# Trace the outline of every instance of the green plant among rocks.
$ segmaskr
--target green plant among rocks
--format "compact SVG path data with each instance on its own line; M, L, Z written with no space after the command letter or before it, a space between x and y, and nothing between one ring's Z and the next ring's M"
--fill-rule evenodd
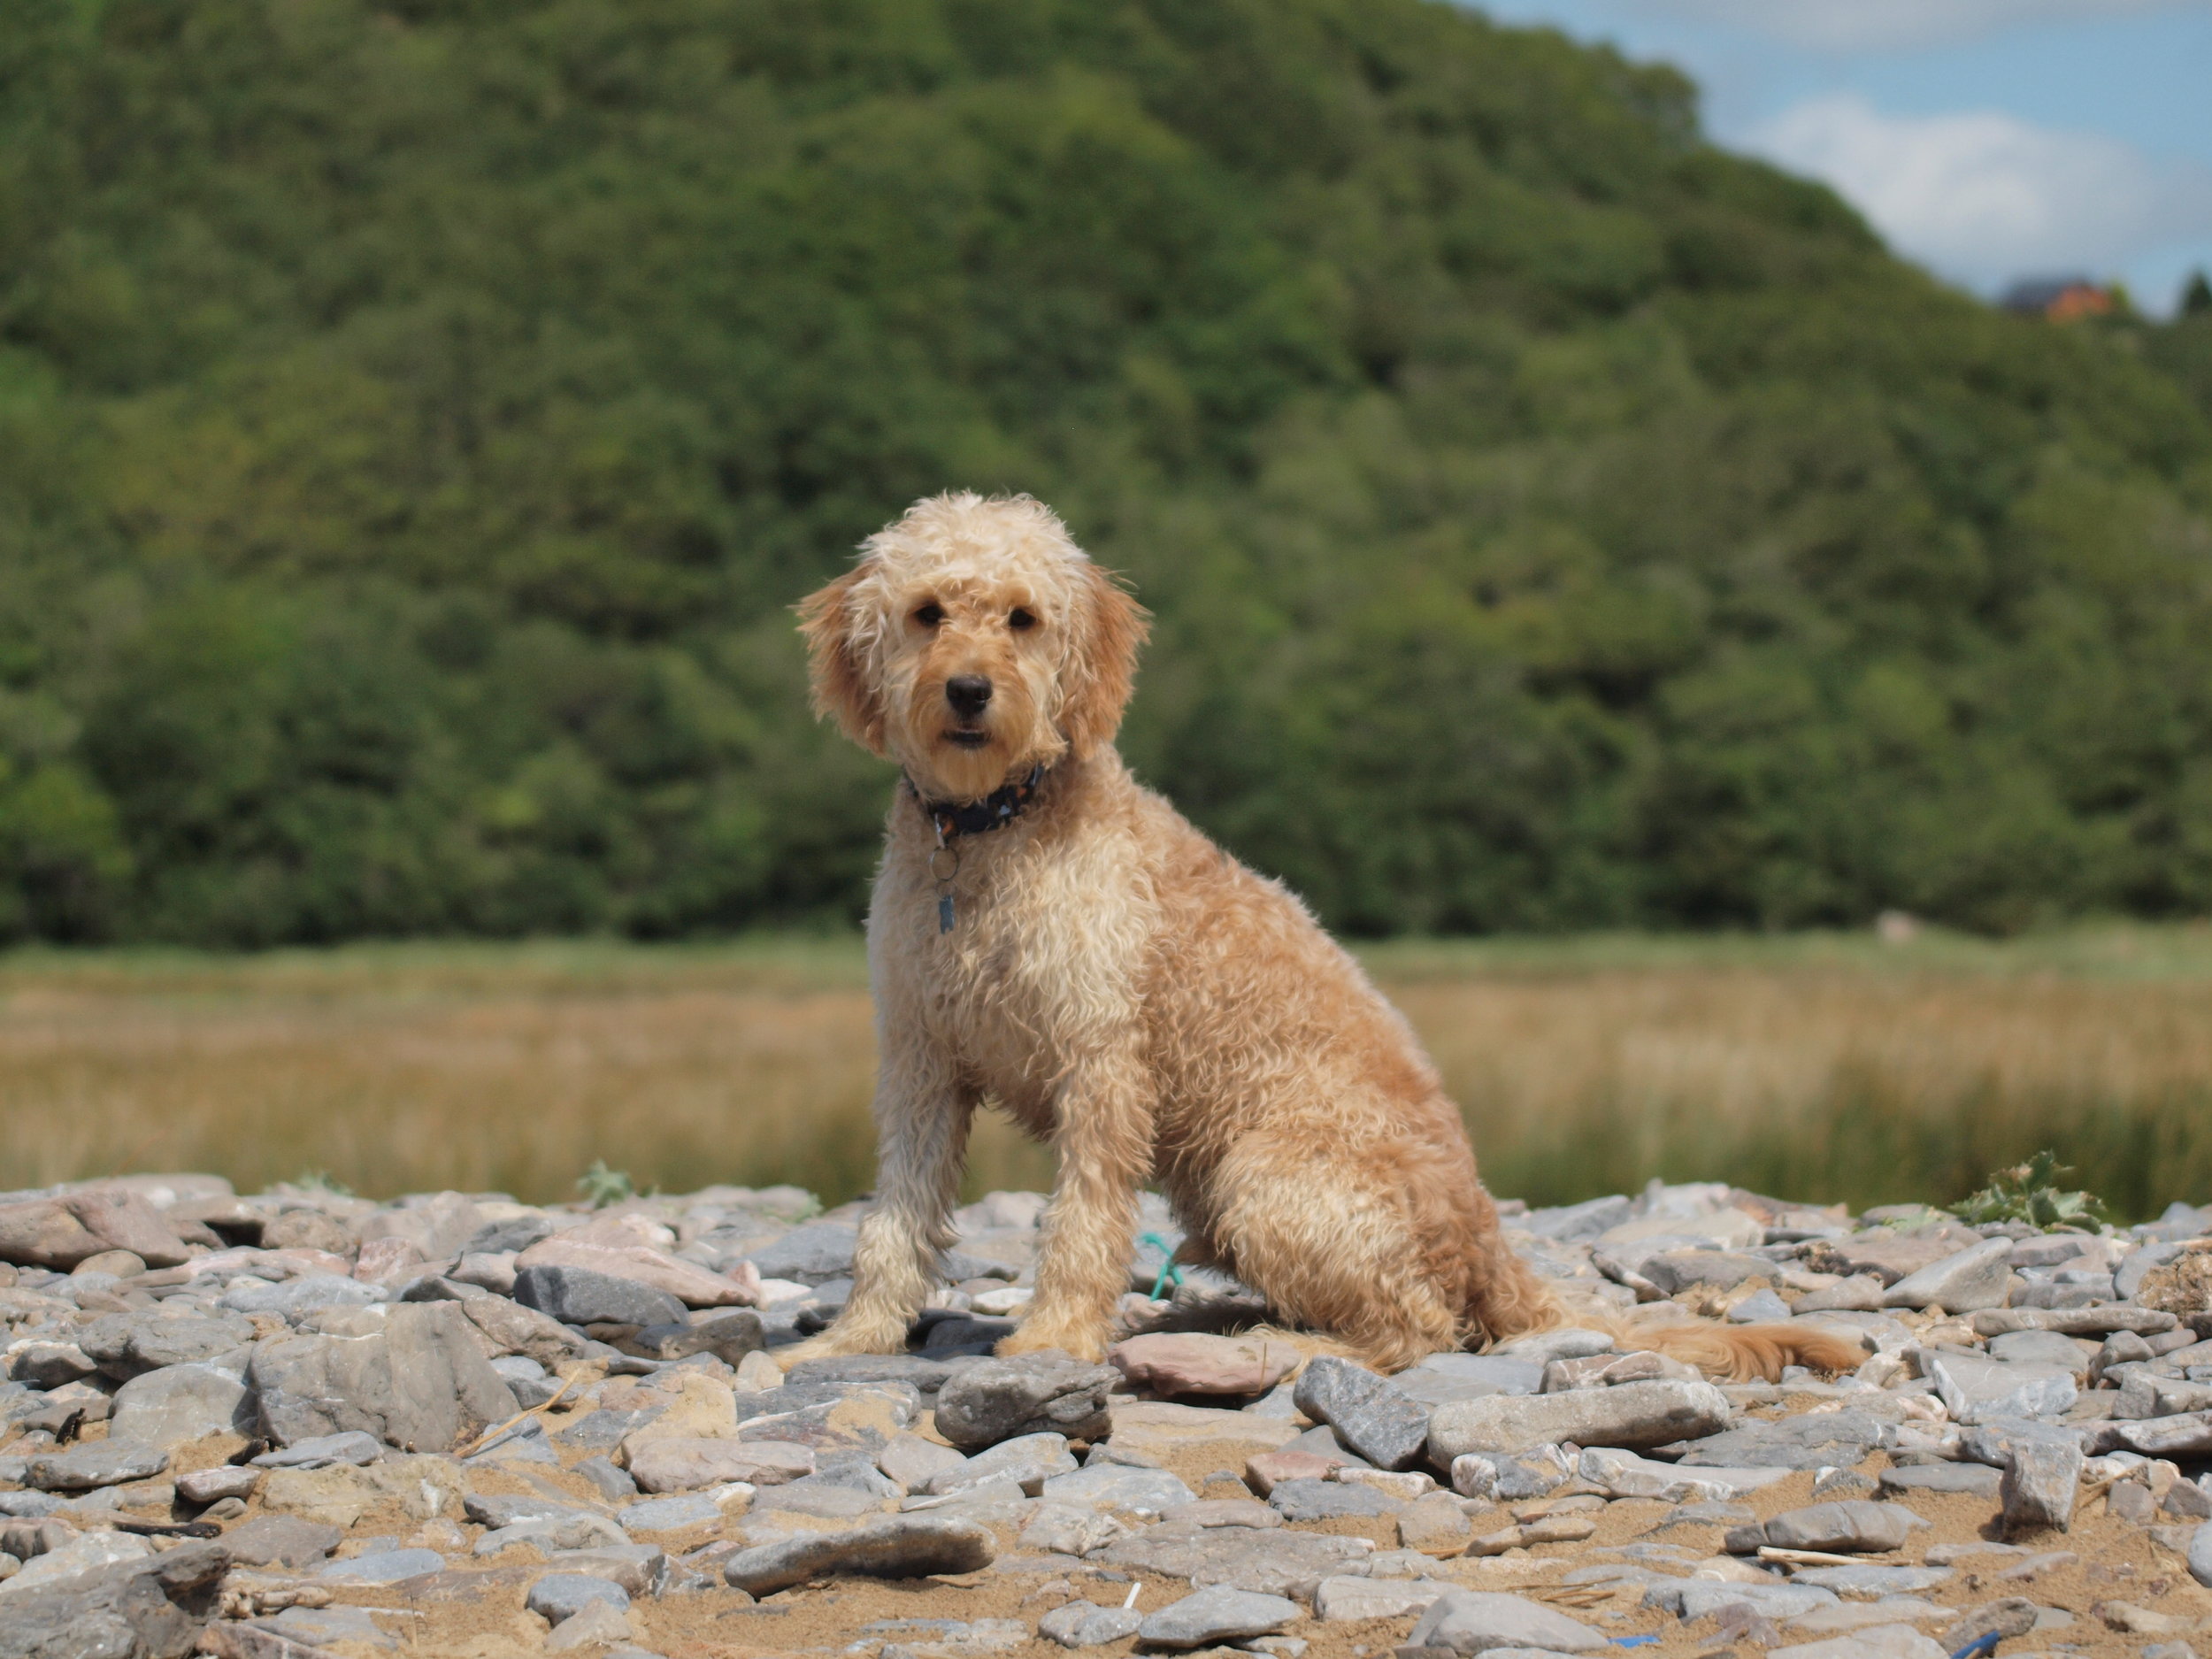
M2027 1163L1993 1172L1990 1185L1958 1204L1956 1213L1969 1224L1980 1225L2013 1221L2024 1222L2045 1230L2067 1229L2091 1231L2107 1220L2103 1201L2085 1191L2062 1191L2058 1180L2074 1171L2058 1164L2053 1150L2038 1151Z
M610 1169L603 1159L595 1159L590 1168L575 1184L595 1210L637 1196L637 1188L632 1177L627 1171Z

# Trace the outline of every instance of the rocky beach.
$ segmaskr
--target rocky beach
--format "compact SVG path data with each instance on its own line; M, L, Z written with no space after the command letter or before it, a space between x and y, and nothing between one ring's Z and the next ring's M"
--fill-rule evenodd
M376 1203L316 1185L241 1195L218 1177L170 1174L0 1195L0 1314L8 1322L0 1447L0 1659L413 1655L849 1655L865 1659L1225 1651L1294 1659L1593 1653L1614 1647L1740 1659L1938 1659L1963 1651L2194 1659L2212 1639L2212 1207L2128 1228L1979 1225L1915 1205L1846 1215L1716 1185L1662 1186L1556 1210L1504 1205L1515 1248L1630 1334L1578 1327L1427 1362L1390 1379L1253 1333L1267 1310L1244 1286L1168 1263L1179 1235L1159 1200L1145 1198L1121 1340L1101 1365L1059 1355L990 1357L1030 1294L1043 1197L1001 1191L960 1210L940 1291L901 1355L780 1363L847 1295L859 1203L826 1211L799 1188L723 1188L550 1208L450 1191ZM1694 1318L1812 1321L1856 1338L1867 1356L1853 1375L1733 1384L1633 1347L1638 1326Z

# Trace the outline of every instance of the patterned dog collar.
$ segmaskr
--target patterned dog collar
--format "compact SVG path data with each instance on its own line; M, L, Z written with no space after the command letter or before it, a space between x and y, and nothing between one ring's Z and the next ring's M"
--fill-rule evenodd
M1041 762L1023 779L1002 786L978 802L967 803L933 802L923 797L909 778L907 787L935 828L940 846L964 835L980 834L1002 828L1020 816L1033 797L1048 768Z

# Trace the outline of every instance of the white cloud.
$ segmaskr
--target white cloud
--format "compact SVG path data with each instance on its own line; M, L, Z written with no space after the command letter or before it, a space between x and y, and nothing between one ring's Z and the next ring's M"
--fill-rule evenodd
M2212 0L1633 0L1644 9L1740 27L1816 50L1849 53L1916 50L1978 39L2024 26L2095 20L2158 11L2212 9Z
M1793 170L1824 180L1857 206L1900 250L1953 277L1982 285L2027 273L2109 273L2139 252L2212 233L2212 171L2196 164L2161 164L2109 136L2039 127L1995 111L1909 117L1886 116L1856 94L1838 94L1801 102L1750 134L1748 147Z

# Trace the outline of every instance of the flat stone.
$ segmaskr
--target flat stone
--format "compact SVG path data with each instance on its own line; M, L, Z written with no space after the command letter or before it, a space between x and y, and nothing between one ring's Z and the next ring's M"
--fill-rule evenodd
M934 1417L937 1430L949 1443L970 1454L1019 1435L1047 1432L1092 1440L1105 1439L1112 1428L1107 1397L1122 1375L1113 1368L1078 1361L1066 1355L1048 1350L1008 1358L986 1360L958 1371L939 1390Z
M1021 1436L1002 1442L931 1477L921 1489L933 1495L947 1494L997 1480L1009 1480L1021 1487L1027 1495L1035 1496L1048 1479L1074 1472L1079 1466L1064 1435L1048 1432Z
M680 1531L719 1523L723 1515L721 1502L710 1493L693 1493L677 1496L657 1498L627 1505L616 1512L616 1521L626 1532Z
M280 1283L237 1286L226 1291L220 1299L222 1308L242 1314L273 1313L292 1322L320 1309L365 1306L382 1302L388 1298L383 1288L335 1273L318 1272L306 1274Z
M1095 1463L1073 1472L1045 1480L1037 1495L1056 1502L1130 1512L1141 1516L1155 1516L1173 1506L1194 1501L1195 1495L1181 1479L1164 1470Z
M629 1471L641 1491L655 1494L685 1491L733 1481L765 1487L812 1475L818 1463L812 1448L790 1442L667 1437L636 1443L627 1453Z
M67 1540L31 1558L11 1578L0 1583L0 1600L12 1599L46 1586L58 1585L104 1567L149 1558L154 1552L145 1540L111 1530L97 1531L72 1538L64 1529L61 1535Z
M1913 1532L1928 1524L1902 1505L1864 1501L1846 1501L1814 1504L1778 1514L1765 1523L1760 1538L1753 1543L1794 1549L1841 1554L1883 1553L1901 1548ZM1736 1537L1731 1535L1731 1548L1736 1548Z
M1818 1271L1849 1275L1868 1274L1879 1279L1885 1286L1893 1286L1912 1275L1980 1245L1978 1236L1962 1227L1946 1225L1909 1234L1883 1229L1824 1241L1813 1251L1809 1263Z
M1094 1564L1187 1580L1196 1586L1220 1585L1269 1594L1310 1599L1323 1578L1341 1574L1372 1554L1371 1543L1363 1538L1289 1531L1157 1525L1117 1540L1089 1555Z
M541 1263L518 1268L512 1300L518 1305L541 1312L563 1324L578 1326L601 1324L642 1326L685 1322L685 1303L673 1294L635 1280L577 1265Z
M1924 1356L1929 1374L1953 1421L1966 1425L2010 1418L2061 1417L2073 1406L2078 1393L2071 1370L2039 1364L2003 1363L1968 1355L1946 1352Z
M317 1573L319 1578L333 1583L374 1585L390 1584L425 1574L439 1572L446 1566L443 1559L436 1551L422 1548L395 1548L379 1551L327 1563Z
M1099 1646L1124 1640L1137 1633L1147 1616L1137 1609L1100 1606L1087 1601L1074 1601L1050 1610L1039 1620L1038 1634L1069 1648Z
M2009 1238L1986 1240L1929 1264L1892 1285L1884 1297L1885 1307L1918 1309L1939 1306L1951 1314L2001 1308L2007 1298L2011 1274L2009 1261L2012 1247Z
M1325 1622L1344 1622L1374 1618L1396 1618L1421 1613L1440 1595L1456 1587L1448 1581L1430 1579L1380 1579L1340 1574L1322 1579L1313 1594L1315 1617Z
M752 1509L755 1513L779 1511L810 1515L821 1518L853 1518L880 1512L895 1503L900 1495L898 1487L869 1465L855 1463L825 1471L785 1484L760 1488L753 1501Z
M1527 1397L1500 1396L1439 1406L1429 1422L1428 1446L1432 1459L1443 1467L1469 1452L1517 1453L1545 1443L1643 1448L1716 1434L1726 1428L1732 1416L1726 1397L1709 1382L1660 1380ZM1743 1456L1717 1460L1753 1466L1775 1460Z
M1848 1634L1814 1642L1778 1647L1769 1650L1769 1659L1941 1659L1946 1650L1909 1625L1902 1623L1870 1626Z
M1543 1496L1566 1482L1573 1469L1558 1446L1546 1443L1518 1455L1484 1452L1464 1454L1454 1459L1449 1466L1452 1489L1461 1496L1512 1502Z
M650 1246L641 1235L618 1224L603 1229L595 1222L584 1227L558 1233L518 1254L515 1259L517 1299L541 1305L521 1294L524 1281L541 1269L562 1272L588 1272L632 1284L674 1299L684 1307L722 1308L753 1302L759 1292L759 1278L748 1263L739 1263L739 1274L733 1279ZM685 1323L681 1311L664 1318L607 1321L646 1325ZM572 1293L595 1297L606 1294L602 1288Z
M285 1609L271 1618L234 1627L234 1632L265 1633L286 1646L271 1648L249 1647L234 1655L219 1653L216 1659L325 1659L324 1646L330 1643L352 1642L380 1649L398 1648L400 1640L377 1625L368 1611L356 1607L334 1606L316 1609L296 1607ZM226 1633L225 1624L210 1625L209 1634Z
M434 1302L392 1306L374 1334L354 1336L304 1335L265 1340L256 1348L249 1372L265 1433L280 1445L354 1430L405 1450L442 1454L463 1445L518 1412L515 1397L485 1356L460 1303Z
M935 1475L963 1466L967 1460L958 1451L910 1432L902 1432L893 1437L877 1455L877 1467L889 1478L910 1491L922 1490Z
M493 1556L515 1545L529 1544L543 1554L626 1547L630 1540L617 1523L603 1516L581 1510L523 1521L484 1533L472 1547L472 1555L482 1557Z
M2066 1371L2078 1382L2085 1378L2090 1360L2073 1338L2055 1331L2026 1330L1998 1333L1986 1343L1989 1357L2011 1364L2029 1364Z
M1528 1335L1497 1346L1486 1357L1535 1365L1540 1376L1542 1367L1555 1360L1582 1357L1615 1351L1617 1344L1610 1333L1584 1328L1568 1328ZM1427 1364L1448 1356L1435 1356L1422 1363Z
M1835 1311L1874 1312L1883 1309L1886 1286L1882 1279L1871 1274L1855 1274L1839 1279L1836 1283L1820 1287L1800 1296L1792 1311L1798 1315Z
M557 1626L594 1604L604 1604L626 1612L630 1604L630 1597L621 1586L605 1578L569 1572L557 1572L537 1579L527 1594L526 1606Z
M128 1250L151 1267L175 1267L188 1259L184 1245L144 1197L120 1187L82 1189L54 1198L0 1204L0 1261L68 1271L92 1257L111 1250Z
M1885 1493L1964 1494L1993 1500L1999 1496L2001 1476L1997 1469L1972 1463L1946 1463L1923 1465L1910 1465L1884 1470L1878 1477L1879 1489Z
M784 1377L789 1385L902 1382L913 1386L923 1397L933 1397L951 1376L976 1361L964 1357L933 1358L918 1355L863 1356L812 1358L791 1364Z
M1955 1570L1947 1567L1893 1565L1870 1563L1840 1566L1799 1568L1791 1582L1825 1588L1849 1598L1869 1600L1885 1596L1915 1594L1939 1586L1955 1577Z
M228 1497L249 1498L263 1479L261 1471L249 1467L219 1466L178 1475L175 1484L179 1498L189 1504L210 1504Z
M2185 1415L2212 1410L2212 1382L2162 1376L2139 1371L2126 1376L2112 1409L2112 1417L2136 1420Z
M1676 1503L1721 1501L1739 1497L1786 1479L1794 1471L1786 1468L1731 1468L1702 1465L1689 1471L1619 1449L1594 1448L1582 1453L1575 1471L1582 1480L1606 1489L1614 1497L1658 1500Z
M1728 1289L1754 1278L1775 1279L1780 1270L1777 1263L1763 1258L1721 1251L1699 1249L1666 1251L1643 1259L1637 1270L1669 1296L1699 1285Z
M2078 1435L2060 1432L2047 1436L2016 1434L2009 1438L1999 1491L2003 1526L2008 1536L2043 1529L2069 1530L2085 1459Z
M236 1377L206 1364L182 1363L135 1374L112 1397L110 1417L111 1436L165 1449L214 1435L230 1433L250 1437L257 1424L257 1404L250 1390Z
M264 1515L227 1530L222 1538L223 1548L236 1561L249 1565L303 1568L320 1562L343 1540L342 1529L290 1515Z
M2144 1420L2116 1420L2098 1423L2086 1428L2085 1450L2093 1456L2115 1450L2131 1450L2146 1456L2177 1461L2196 1461L2212 1457L2212 1411Z
M1393 1378L1394 1383L1421 1399L1429 1397L1415 1391L1430 1379L1442 1379L1471 1390L1480 1390L1454 1396L1461 1398L1480 1397L1486 1394L1527 1394L1540 1391L1545 1362L1493 1354L1447 1353L1429 1356L1409 1370Z
M153 1478L168 1468L168 1453L162 1448L114 1438L81 1444L68 1450L35 1454L27 1460L22 1477L23 1484L48 1492L85 1491Z
M2186 1554L2186 1562L2192 1575L2200 1586L2212 1589L2212 1521L2197 1527L2192 1537Z
M1473 1535L1471 1521L1456 1499L1448 1493L1432 1493L1405 1506L1397 1515L1400 1541L1403 1548L1440 1559L1458 1555L1465 1550Z
M1292 1523L1348 1517L1367 1517L1395 1515L1404 1505L1402 1502L1374 1487L1325 1480L1295 1479L1277 1483L1268 1496L1268 1504Z
M753 1250L749 1256L762 1278L790 1279L810 1283L852 1275L857 1240L856 1228L844 1223L823 1221L798 1226L772 1242Z
M836 1532L804 1534L736 1553L724 1566L726 1582L759 1597L813 1578L842 1574L895 1578L973 1571L989 1565L996 1555L996 1542L989 1528L968 1519L926 1515L882 1516Z
M1107 1361L1121 1371L1133 1386L1164 1394L1256 1395L1267 1392L1298 1366L1301 1353L1287 1343L1198 1333L1157 1333L1129 1338L1109 1349Z
M526 1356L549 1371L574 1363L585 1353L585 1339L547 1314L526 1308L503 1295L488 1295L456 1302L470 1321L500 1354Z
M1293 1400L1306 1416L1330 1425L1346 1446L1376 1467L1394 1470L1409 1468L1425 1455L1430 1417L1424 1406L1374 1371L1336 1356L1318 1356L1310 1362L1297 1379Z
M1998 1308L1975 1312L1970 1322L1977 1333L1985 1338L2024 1330L2044 1330L2071 1336L2103 1337L2122 1332L2141 1334L2156 1334L2174 1330L2178 1322L2171 1313L2123 1304L2103 1304L2077 1309L2047 1310Z
M1277 1595L1212 1585L1145 1616L1138 1630L1138 1640L1148 1646L1174 1649L1189 1649L1274 1633L1303 1617L1298 1603Z
M250 1346L257 1335L250 1321L243 1317L202 1315L167 1316L157 1310L104 1315L75 1333L75 1342L104 1372L120 1382L163 1368L211 1360Z
M350 1431L303 1440L254 1457L253 1466L267 1469L317 1469L340 1464L363 1466L379 1460L385 1452L381 1443L364 1431Z
M1202 1454L1219 1460L1220 1466L1234 1468L1241 1459L1286 1447L1298 1440L1301 1431L1290 1418L1171 1402L1130 1400L1118 1395L1109 1402L1113 1429L1107 1446L1115 1461L1160 1463Z
M1288 1449L1260 1454L1247 1460L1244 1478L1248 1486L1265 1498L1281 1482L1298 1479L1321 1480L1328 1479L1336 1470L1348 1466L1341 1458L1299 1450Z
M1026 1548L1050 1555L1085 1555L1128 1534L1128 1529L1110 1516L1083 1508L1053 1502L1039 1502L1022 1528L1018 1539Z
M1916 1597L1892 1595L1869 1602L1848 1603L1816 1609L1787 1621L1789 1632L1816 1637L1847 1633L1886 1624L1951 1619L1954 1610Z
M1679 1452L1681 1466L1782 1467L1795 1470L1855 1466L1883 1440L1883 1423L1870 1412L1847 1409L1804 1415L1754 1423L1663 1449Z
M1501 1649L1525 1648L1567 1654L1589 1652L1607 1646L1606 1639L1593 1629L1542 1603L1515 1595L1454 1589L1432 1601L1407 1639L1408 1647L1448 1649L1455 1654L1469 1655Z
M1643 1596L1644 1604L1673 1613L1686 1622L1707 1617L1725 1606L1743 1604L1763 1617L1777 1620L1791 1618L1824 1606L1834 1605L1839 1599L1833 1591L1823 1587L1795 1584L1734 1583L1700 1579L1675 1579L1651 1585Z
M599 1652L617 1644L627 1645L627 1640L634 1632L625 1611L604 1601L593 1601L576 1614L557 1624L543 1644L547 1653L563 1653L588 1649Z
M1784 1323L1792 1319L1797 1311L1773 1289L1763 1287L1729 1306L1726 1317L1729 1322L1737 1324Z
M1187 1523L1205 1527L1230 1525L1272 1529L1284 1524L1280 1514L1264 1503L1248 1499L1202 1499L1163 1511L1160 1519L1169 1523Z

